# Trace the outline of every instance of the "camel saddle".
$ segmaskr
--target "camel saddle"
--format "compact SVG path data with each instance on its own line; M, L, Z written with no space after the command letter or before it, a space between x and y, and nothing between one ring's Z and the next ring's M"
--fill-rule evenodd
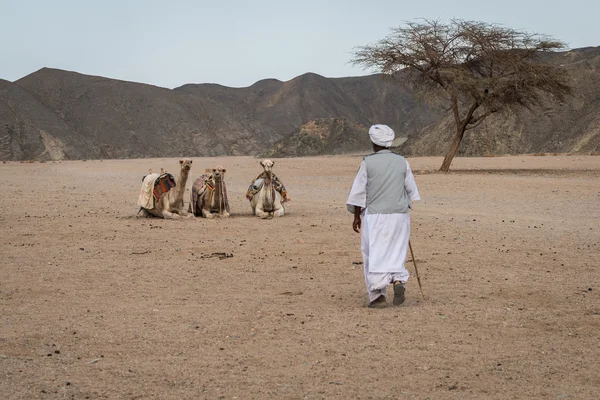
M262 172L252 181L248 189L246 194L246 198L251 201L255 194L259 192L264 184L265 172ZM284 202L288 200L287 191L281 180L274 174L272 174L272 181L274 190L275 190L281 194L282 200L280 201Z
M169 173L164 173L157 178L154 182L153 194L155 201L158 201L164 194L169 192L170 189L176 186L176 182L174 176Z
M145 176L142 181L142 186L137 204L142 208L149 209L153 209L156 202L172 188L176 186L175 178L169 173L157 174L159 173L152 173Z

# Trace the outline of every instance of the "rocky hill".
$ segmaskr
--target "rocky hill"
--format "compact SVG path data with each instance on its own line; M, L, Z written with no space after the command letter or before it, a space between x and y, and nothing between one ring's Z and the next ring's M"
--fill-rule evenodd
M467 132L458 153L465 156L546 153L576 153L587 154L600 152L600 47L573 50L568 52L547 55L543 62L563 65L569 70L575 90L574 95L561 104L548 100L542 108L531 111L524 109L512 114L491 115L479 128ZM414 108L419 112L428 115L426 120L422 114L419 126L406 119L404 125L387 123L398 132L403 130L410 138L400 150L403 154L416 156L427 155L445 155L455 131L454 122L450 116L435 108L422 109ZM329 137L307 132L314 128L314 124L306 124L278 142L265 154L272 157L281 156L334 154L329 145ZM336 133L334 141L340 141L340 135L345 135L345 151L369 151L370 144L360 138L366 134L366 128L362 130L347 129ZM378 121L387 121L384 116Z
M371 147L371 143L367 134L368 127L351 121L345 118L323 118L310 121L302 126L293 134L279 141L271 148L260 156L269 158L276 157L291 157L311 155L341 154L366 150Z
M440 110L424 105L396 80L385 79L378 75L347 78L326 78L309 72L286 82L270 79L260 81L247 88L231 88L213 84L189 84L172 90L149 85L84 75L73 72L44 68L15 82L0 81L0 160L163 157L269 154L273 156L293 156L362 151L370 144L365 140L366 128L373 123L385 123L411 136L403 151L413 155L442 154L453 131ZM547 61L566 65L571 71L577 94L562 105L551 103L534 113L525 111L502 118L496 116L466 137L460 150L461 155L547 152L600 152L600 48L587 48L552 55Z
M548 56L546 62L563 65L569 70L575 94L566 100L562 105L548 100L541 108L531 111L523 109L516 113L507 115L492 115L479 127L466 133L458 153L464 155L491 155L545 153L577 153L586 154L600 152L600 47L593 47ZM419 132L408 140L403 151L409 154L422 155L440 155L445 153L454 131L453 122L448 116L433 126Z

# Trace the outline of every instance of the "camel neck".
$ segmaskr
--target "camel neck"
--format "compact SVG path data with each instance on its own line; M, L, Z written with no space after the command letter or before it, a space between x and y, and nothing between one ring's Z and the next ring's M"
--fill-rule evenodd
M263 177L265 185L266 184L270 184L272 181L272 173L264 172L264 177Z
M215 189L217 192L221 192L220 191L222 184L222 180L218 179L216 179L214 180L215 184Z
M177 181L176 192L178 196L184 194L189 171L182 169L181 168Z

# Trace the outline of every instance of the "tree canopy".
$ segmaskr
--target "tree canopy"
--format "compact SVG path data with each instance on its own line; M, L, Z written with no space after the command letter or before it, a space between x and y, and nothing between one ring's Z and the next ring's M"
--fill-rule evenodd
M452 113L456 128L456 132L440 170L447 171L466 131L476 127L491 114L523 107L530 109L540 105L546 97L561 102L572 92L567 71L562 67L541 62L540 58L544 53L565 49L565 44L545 35L533 34L483 22L456 20L445 23L438 21L423 20L408 22L392 31L388 36L377 43L357 48L351 62L364 68L375 69L384 74L402 77L415 90L441 99Z

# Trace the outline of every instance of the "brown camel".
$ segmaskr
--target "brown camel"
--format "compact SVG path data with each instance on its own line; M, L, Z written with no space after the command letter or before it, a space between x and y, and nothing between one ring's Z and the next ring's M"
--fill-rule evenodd
M225 182L225 175L226 169L220 166L211 170L207 169L205 174L196 179L192 187L191 199L188 211L193 213L197 216L202 216L211 219L216 214L223 218L228 218L230 209L227 196L227 192Z

